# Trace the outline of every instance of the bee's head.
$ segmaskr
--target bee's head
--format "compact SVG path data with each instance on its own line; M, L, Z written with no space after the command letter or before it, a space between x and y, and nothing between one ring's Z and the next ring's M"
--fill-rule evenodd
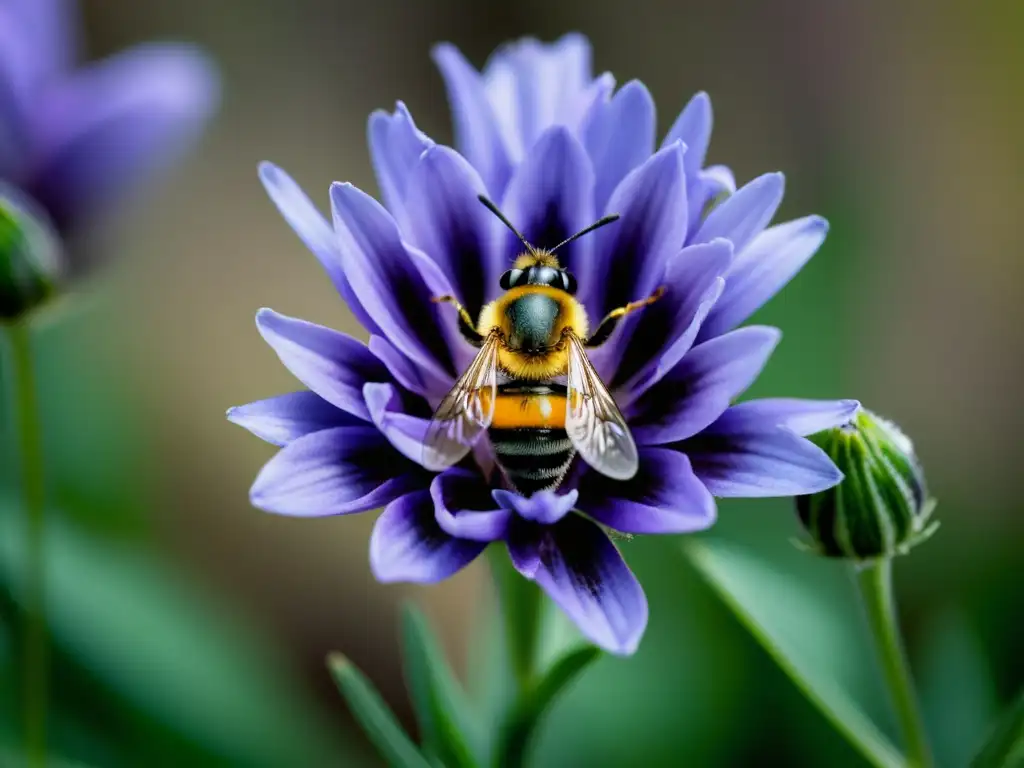
M556 257L548 252L538 250L526 253L517 258L513 268L503 273L500 279L500 287L504 290L527 285L538 285L547 286L575 294L577 286L574 276L561 267Z

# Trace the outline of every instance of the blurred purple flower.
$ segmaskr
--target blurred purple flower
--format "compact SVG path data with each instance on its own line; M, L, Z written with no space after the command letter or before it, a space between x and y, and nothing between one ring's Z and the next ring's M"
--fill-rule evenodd
M33 198L62 232L120 198L136 183L171 160L199 130L215 106L219 81L210 62L192 46L172 44L144 44L79 69L74 68L77 51L77 17L72 0L0 0L0 180Z
M331 186L332 227L284 171L265 163L259 173L274 203L321 263L369 336L369 345L338 332L264 309L257 315L258 330L307 389L232 409L228 418L283 449L263 468L251 491L253 505L278 514L312 516L354 513L386 506L371 536L370 563L379 581L435 582L462 569L494 541L505 541L516 569L542 587L591 641L614 653L632 654L647 624L647 599L604 529L643 534L692 532L709 527L717 517L714 497L792 496L829 488L842 478L831 460L803 436L849 420L855 401L757 400L731 405L758 376L780 336L767 326L733 329L784 285L824 240L825 222L815 216L765 229L782 197L782 176L767 174L737 191L704 217L705 204L732 184L727 170L702 167L710 131L710 103L703 93L690 101L660 149L654 152L654 106L642 84L633 82L613 94L610 75L591 79L587 41L572 34L550 46L527 40L499 50L481 77L450 45L435 51L451 92L460 152L436 144L417 129L405 105L369 118L369 143L385 207L348 183ZM500 293L498 276L522 247L476 199L486 191L532 242L551 246L610 211L622 215L617 225L569 244L559 258L578 277L579 296L593 319L665 285L664 298L626 321L592 358L622 408L639 447L640 471L628 482L612 481L578 461L561 487L525 498L502 486L482 450L477 460L435 475L420 466L429 415L476 351L459 335L453 315L430 301L433 296L454 293L473 315Z

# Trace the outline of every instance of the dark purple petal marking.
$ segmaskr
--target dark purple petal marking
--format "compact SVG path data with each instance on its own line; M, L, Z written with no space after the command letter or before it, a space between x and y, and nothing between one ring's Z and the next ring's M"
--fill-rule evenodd
M513 175L502 203L502 210L532 244L541 248L553 247L595 221L597 217L594 206L594 175L590 160L581 144L565 127L557 126L546 131ZM591 259L595 235L581 238L560 249L557 254L561 264L573 274L588 275L593 267ZM502 228L502 247L498 250L506 269L524 249L514 234Z
M421 463L424 455L424 446L430 413L423 402L410 403L411 397L403 398L398 388L390 384L370 383L363 386L363 394L372 421L391 443L399 453L414 462ZM409 411L419 412L418 416Z
M824 241L828 231L828 221L818 216L810 216L771 227L757 236L743 252L738 254L727 276L726 290L721 300L709 317L700 337L705 338L727 331L745 320L771 298L799 272Z
M684 168L688 179L696 176L703 166L712 133L713 117L710 98L706 92L699 92L693 96L678 116L664 139L662 146L668 146L677 141L681 141L687 149L684 159Z
M370 539L370 563L372 572L378 581L387 583L398 582L435 583L453 575L474 560L486 548L486 543L471 541L450 536L439 527L434 516L434 504L429 491L416 491L392 501L377 520Z
M760 373L782 335L775 328L750 325L698 345L689 350L679 363L634 403L630 410L630 425L637 444L663 444L672 443L695 435L722 415L731 402L749 387Z
M231 408L227 412L228 420L244 428L264 441L282 447L308 434L341 426L365 426L365 421L336 407L313 392L299 391L270 398Z
M569 515L553 526L545 526L519 521L514 525L508 544L514 566L525 576L538 584L578 627L588 640L614 654L629 655L635 652L647 624L648 606L643 590L614 545L597 525L579 515Z
M601 212L616 188L625 177L650 157L654 149L655 129L655 105L650 93L641 82L635 80L627 83L609 101L596 105L583 129L584 144L591 158L596 175L595 208ZM620 212L609 202L607 213Z
M434 47L432 54L445 82L453 115L456 144L459 151L479 172L491 195L499 198L510 176L511 166L506 146L480 76L454 46L446 43Z
M496 251L499 222L479 201L478 196L487 192L477 171L462 157L448 147L436 146L425 151L408 177L401 231L412 244L424 252L448 277L456 296L474 318L478 316L488 292L493 294L504 266Z
M801 436L806 436L825 430L841 426L850 422L860 407L860 403L855 400L812 400L793 398L766 398L739 403L730 410L733 423L742 423L751 427L761 427L782 426Z
M351 185L334 183L331 188L332 207L344 270L356 294L386 338L407 357L421 365L425 379L430 378L434 382L450 382L455 372L450 353L443 336L437 332L439 320L438 307L431 302L432 291L416 261L402 243L397 226L388 213L375 200Z
M626 533L645 534L676 534L708 529L716 520L717 510L713 496L696 476L689 460L684 454L667 448L640 448L640 468L636 477L624 482L614 481L595 472L588 473L581 484L580 510L609 527Z
M556 523L572 511L577 501L579 494L576 489L563 494L559 494L549 490L538 491L528 498L507 490L497 489L492 492L493 499L504 509L514 511L519 517L532 522L547 525Z
M429 476L397 453L387 440L374 426L342 427L309 434L288 444L263 467L251 489L250 498L253 505L266 511L285 515L308 517L355 513L379 507L405 493L428 485Z
M751 414L734 405L701 434L672 446L689 455L697 475L713 494L720 497L761 497L792 496L819 492L840 483L843 475L824 452L808 440L783 427L770 426L751 418Z
M257 314L257 326L261 334L291 373L308 388L338 408L368 420L370 416L363 399L363 385L369 381L388 381L390 377L386 368L363 343L347 335L313 323L285 316L268 309L261 309Z
M449 534L460 538L486 542L505 539L514 512L503 508L498 508L479 472L457 468L452 468L434 478L430 490L434 505L435 517L439 526Z
M732 240L735 253L739 254L747 244L767 226L781 202L784 192L784 176L780 173L768 173L754 179L714 208L697 231L692 242L707 242L719 236Z
M46 208L61 229L113 199L121 198L137 183L175 158L198 133L218 101L219 86L214 68L198 50L185 45L145 44L115 55L99 63L73 73L42 92L33 114L31 132L36 144L33 177L27 191Z
M385 205L396 218L402 215L408 177L424 152L435 143L417 128L405 104L398 101L393 115L379 109L371 114L368 124L368 138L373 166Z

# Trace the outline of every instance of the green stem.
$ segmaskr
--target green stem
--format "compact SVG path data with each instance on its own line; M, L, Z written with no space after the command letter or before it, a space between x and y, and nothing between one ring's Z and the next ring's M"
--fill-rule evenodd
M917 768L929 768L933 764L924 724L917 703L913 684L897 623L892 587L891 560L886 557L875 562L862 566L857 574L857 580L886 684L895 709L908 754L908 764Z
M541 625L542 594L539 588L516 571L503 547L492 546L487 549L497 590L506 642L513 669L513 675L519 695L523 696L532 690L537 664L537 654L539 647L539 633Z
M24 703L26 754L30 766L44 766L46 761L46 720L48 677L48 659L45 602L44 528L45 500L44 468L41 433L30 328L26 322L18 321L8 326L14 381L14 400L18 430L18 444L26 520L24 662Z

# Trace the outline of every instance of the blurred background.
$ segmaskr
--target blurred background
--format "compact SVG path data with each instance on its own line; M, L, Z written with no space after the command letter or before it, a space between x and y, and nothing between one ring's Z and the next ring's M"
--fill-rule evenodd
M1024 657L1020 654L1023 517L1015 486L1024 457L1022 260L1024 4L922 0L822 3L811 0L622 3L609 0L368 2L349 0L82 0L87 53L95 58L150 38L192 40L205 47L223 70L223 108L203 141L170 178L84 233L75 248L113 253L111 272L82 289L88 300L53 314L40 336L52 502L53 741L67 758L92 766L374 766L379 761L355 729L323 666L327 651L341 649L366 671L412 728L398 657L397 606L409 596L426 608L461 674L472 677L472 634L491 595L483 562L433 589L378 586L367 569L367 539L374 516L298 521L259 513L248 504L248 487L272 449L223 419L227 407L295 389L290 376L256 332L253 313L264 305L353 333L361 333L318 265L269 202L255 174L259 160L274 160L327 208L327 185L339 179L376 192L364 133L369 113L403 99L424 131L439 141L451 141L447 102L429 53L434 42L453 41L477 67L502 40L530 34L548 40L577 29L593 42L595 70L644 81L657 100L661 133L695 91L709 91L716 111L709 162L730 164L741 183L771 169L788 175L781 220L819 212L833 224L824 248L786 290L754 319L784 328L784 341L751 394L856 398L905 427L925 464L943 526L931 542L897 564L896 579L909 646L944 766L963 765L993 716L1024 682ZM679 556L678 541L646 538L623 545L651 600L651 627L634 660L602 660L559 704L542 738L537 764L555 766L685 765L863 765ZM807 558L789 545L798 528L789 502L765 500L722 504L717 535L742 541L799 584ZM6 692L0 738L13 738L10 665L0 682ZM11 460L0 464L7 489L16 488ZM16 613L6 585L1 591L6 619ZM12 638L8 621L0 657L10 659Z

